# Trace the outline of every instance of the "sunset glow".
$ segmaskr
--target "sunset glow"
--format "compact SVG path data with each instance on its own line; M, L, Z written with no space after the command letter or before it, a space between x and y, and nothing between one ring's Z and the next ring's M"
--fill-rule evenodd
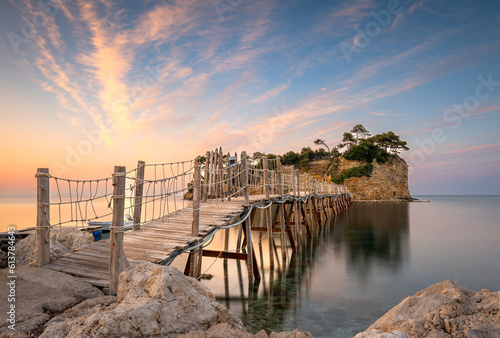
M2 165L0 169L0 197L36 194L34 173L38 167L47 167L53 175L71 178L95 178L109 176L116 164L134 168L138 160L155 163L190 159L220 145L226 151L281 153L309 146L315 148L313 141L322 137L331 148L340 142L343 133L361 122L372 134L393 131L407 141L411 150L400 155L410 164L410 193L415 194L498 194L500 190L500 31L498 24L500 5L499 1L376 1L207 1L189 0L167 1L23 1L9 0L0 3L0 44L2 147Z

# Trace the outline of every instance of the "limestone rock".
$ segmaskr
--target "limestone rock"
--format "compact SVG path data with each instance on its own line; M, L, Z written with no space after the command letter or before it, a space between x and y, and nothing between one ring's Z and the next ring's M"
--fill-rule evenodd
M19 332L27 332L36 328L50 319L50 315L58 313L63 311L86 299L103 296L102 292L88 283L67 274L50 270L49 269L23 266L19 266L15 268L16 309L16 330ZM8 278L9 270L5 268L0 275L0 294L5 295L9 294ZM4 301L0 302L0 313L7 313L10 302ZM8 322L4 320L0 324L0 333L9 333Z
M370 177L352 177L344 180L344 183L352 194L355 200L399 200L403 199L407 200L411 199L408 186L408 166L405 161L398 157L391 157L386 163L380 164L374 160L372 163L373 167L373 171ZM339 168L339 172L346 169L364 165L365 163L357 161L348 161L341 157Z
M51 261L57 259L63 254L93 242L94 238L92 234L75 228L55 228L51 230L51 238L50 251ZM29 235L29 236L17 242L15 251L16 257L16 265L25 265L37 259L36 243L34 243L35 235Z
M488 290L483 290L476 292L467 289L456 283L449 281L441 281L405 299L379 319L364 332L357 335L357 338L370 337L369 333L377 330L383 333L391 332L393 334L398 330L410 336L437 337L500 337L500 292L492 292ZM372 337L383 337L374 335Z
M227 309L216 301L214 296L208 288L193 278L185 276L178 270L172 267L165 267L151 263L143 263L126 270L120 275L116 302L106 302L93 305L93 302L85 302L55 318L43 333L42 337L81 337L85 336L102 337L114 336L127 337L169 337L195 330L204 331L220 323L226 323L236 330L245 331L242 322Z

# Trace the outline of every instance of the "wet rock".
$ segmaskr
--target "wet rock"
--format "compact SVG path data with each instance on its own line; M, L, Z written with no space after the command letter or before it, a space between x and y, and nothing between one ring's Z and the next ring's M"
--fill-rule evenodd
M367 337L383 337L383 334L393 333L399 331L409 336L442 337L500 337L500 292L492 292L488 290L483 290L476 292L467 289L456 283L449 281L442 281L427 288L405 299L379 319L364 332L356 335L356 338ZM376 332L381 336L365 334L372 334Z
M51 238L50 251L51 261L57 259L65 253L70 252L78 248L89 244L93 242L94 238L92 234L75 228L55 228L51 230ZM37 258L37 250L35 240L36 235L29 235L29 236L17 242L15 251L16 257L16 265L25 265L36 260Z
M220 323L227 323L231 329L239 331L246 331L241 321L222 305L218 303L210 290L195 279L185 276L178 270L172 267L165 267L151 263L143 263L132 268L125 270L120 276L116 302L102 303L91 306L93 302L85 302L55 318L43 333L41 337L78 337L87 336L102 337L109 336L132 337L155 337L159 336L172 337L192 331L206 331Z

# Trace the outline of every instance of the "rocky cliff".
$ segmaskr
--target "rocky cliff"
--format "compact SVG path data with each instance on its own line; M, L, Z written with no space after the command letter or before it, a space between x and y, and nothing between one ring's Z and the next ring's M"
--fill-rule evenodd
M344 183L352 194L355 200L407 200L411 199L408 186L408 166L406 162L398 157L390 157L388 161L382 164L377 163L375 160L372 162L373 170L370 177L365 176L359 177L351 177L344 180ZM330 179L329 172L339 173L350 168L362 166L367 163L360 161L349 161L340 156L337 161L323 160L311 162L309 168L309 173L317 178Z

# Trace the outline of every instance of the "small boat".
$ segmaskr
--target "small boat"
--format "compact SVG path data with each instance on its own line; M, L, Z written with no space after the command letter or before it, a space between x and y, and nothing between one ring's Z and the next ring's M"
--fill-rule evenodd
M107 232L111 231L109 229L113 222L109 221L88 221L88 225L91 226L100 226L103 232ZM127 214L125 217L126 217L127 221L124 221L124 230L128 230L132 229L133 225L133 221L131 216Z
M88 221L88 225L91 226L100 226L102 231L106 232L106 231L110 232L109 228L112 224L112 222L110 221L98 222L100 221ZM127 221L125 222L124 223L124 230L128 230L132 229L133 225L133 221Z

